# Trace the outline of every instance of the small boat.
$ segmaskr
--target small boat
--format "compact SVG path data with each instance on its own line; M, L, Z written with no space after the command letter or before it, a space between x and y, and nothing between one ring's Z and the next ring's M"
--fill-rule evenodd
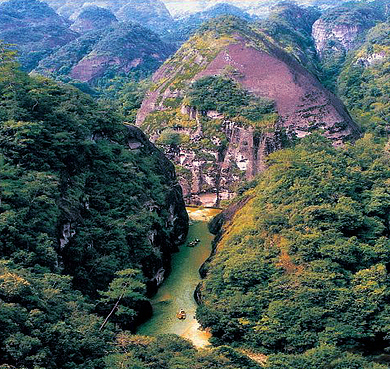
M191 241L186 245L189 247L194 247L201 242L200 241L199 239L195 239Z
M186 313L182 308L176 315L179 320L185 320L186 318Z

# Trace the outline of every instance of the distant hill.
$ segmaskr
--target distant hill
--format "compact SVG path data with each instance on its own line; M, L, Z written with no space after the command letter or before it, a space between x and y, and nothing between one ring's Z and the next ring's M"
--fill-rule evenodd
M96 6L92 5L83 8L71 26L71 29L80 33L83 33L95 30L102 29L109 27L113 23L119 22L115 16L110 10Z
M20 53L20 60L22 65L25 70L29 71L36 67L40 59L49 54L56 48L64 45L78 37L77 33L69 29L69 22L60 16L51 8L46 4L37 0L11 0L0 4L0 38L6 42L11 44L15 44Z
M220 3L226 3L238 7L252 15L264 18L269 15L271 8L282 1L278 0L259 0L255 1L239 0L193 0L189 1L165 0L164 1L171 14L176 18L180 18L190 16L188 15L206 10ZM298 1L288 2L304 6L317 6L323 8L337 6L349 0L296 0Z
M163 37L169 41L181 43L186 41L189 37L193 35L200 26L206 21L219 16L224 15L231 15L239 17L246 20L250 20L253 18L251 16L240 8L226 3L219 3L211 7L206 10L198 12L176 20L167 33L167 34Z
M160 31L172 22L174 21L163 2L159 0L117 0L113 1L83 0L71 1L73 0L44 0L61 15L72 20L76 18L84 6L95 5L110 10L120 21L131 21L139 23L155 31Z
M66 77L93 84L101 77L113 77L117 75L125 75L132 71L142 71L147 74L155 70L175 51L173 47L164 43L155 33L137 24L126 22L121 22L110 27L89 32L59 49L54 53L40 62L35 72L55 77Z

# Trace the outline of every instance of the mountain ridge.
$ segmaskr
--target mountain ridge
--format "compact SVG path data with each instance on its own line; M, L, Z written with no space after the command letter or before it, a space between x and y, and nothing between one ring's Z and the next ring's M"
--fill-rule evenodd
M176 164L191 172L180 178L188 201L195 202L201 201L199 196L212 199L218 203L222 192L225 199L231 196L231 184L243 176L250 180L256 174L265 168L265 156L281 146L283 140L280 135L303 137L316 129L324 129L325 135L339 142L359 135L359 130L348 114L340 100L324 89L315 77L290 56L267 34L234 17L225 17L209 22L157 71L153 78L155 84L146 96L137 116L137 124L149 133L154 141L158 142L164 129L176 131L182 140L190 140L177 145L168 143L165 147ZM188 101L186 89L195 81L213 76L224 76L234 81L256 98L273 102L277 116L263 115L264 122L250 123L233 117L229 118L217 111L201 111L194 109ZM203 149L190 146L204 138L208 142L205 154L201 154ZM196 168L191 168L191 164L194 160L198 163ZM206 152L214 158L207 157Z

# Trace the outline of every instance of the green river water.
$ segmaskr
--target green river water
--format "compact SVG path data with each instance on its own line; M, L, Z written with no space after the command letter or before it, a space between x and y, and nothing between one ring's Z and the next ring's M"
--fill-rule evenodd
M197 305L193 295L197 285L201 280L199 274L199 268L210 255L212 247L211 244L214 236L208 232L207 223L211 218L219 213L219 210L213 209L205 209L187 208L192 223L190 226L187 243L196 238L200 239L200 243L196 247L181 246L179 252L174 254L172 258L172 272L160 287L158 292L152 300L153 312L152 318L138 328L137 333L143 335L155 335L160 334L173 333L189 339L198 347L202 347L208 345L209 334L199 329L199 325L195 318L195 314ZM187 314L186 320L181 320L177 319L176 314L180 309L184 309Z

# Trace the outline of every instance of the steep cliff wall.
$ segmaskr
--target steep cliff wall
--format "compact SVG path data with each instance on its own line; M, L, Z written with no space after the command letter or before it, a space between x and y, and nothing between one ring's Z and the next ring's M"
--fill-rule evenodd
M249 180L265 167L266 155L283 146L284 141L295 136L302 137L317 129L323 130L324 134L338 144L359 134L358 130L340 101L328 91L301 65L265 33L232 16L211 23L189 41L157 71L153 78L155 83L145 99L138 115L137 124L149 133L152 139L163 146L170 157L178 167L179 179L188 202L212 205L234 194L238 182L244 178ZM232 80L251 96L272 102L275 111L254 122L237 115L229 116L220 111L197 111L188 101L188 89L197 81L216 75Z
M387 137L390 130L390 71L389 67L390 57L390 26L388 22L383 22L374 27L368 32L363 45L352 52L350 54L342 69L338 79L337 88L339 94L351 112L356 122L360 124L365 131L380 137Z
M312 33L315 43L317 52L322 63L323 71L323 80L327 86L334 88L339 73L346 58L347 53L359 46L364 42L364 37L368 30L374 26L379 21L383 21L384 19L387 6L384 1L373 4L366 4L352 3L348 5L336 7L324 13L321 18L314 23Z

